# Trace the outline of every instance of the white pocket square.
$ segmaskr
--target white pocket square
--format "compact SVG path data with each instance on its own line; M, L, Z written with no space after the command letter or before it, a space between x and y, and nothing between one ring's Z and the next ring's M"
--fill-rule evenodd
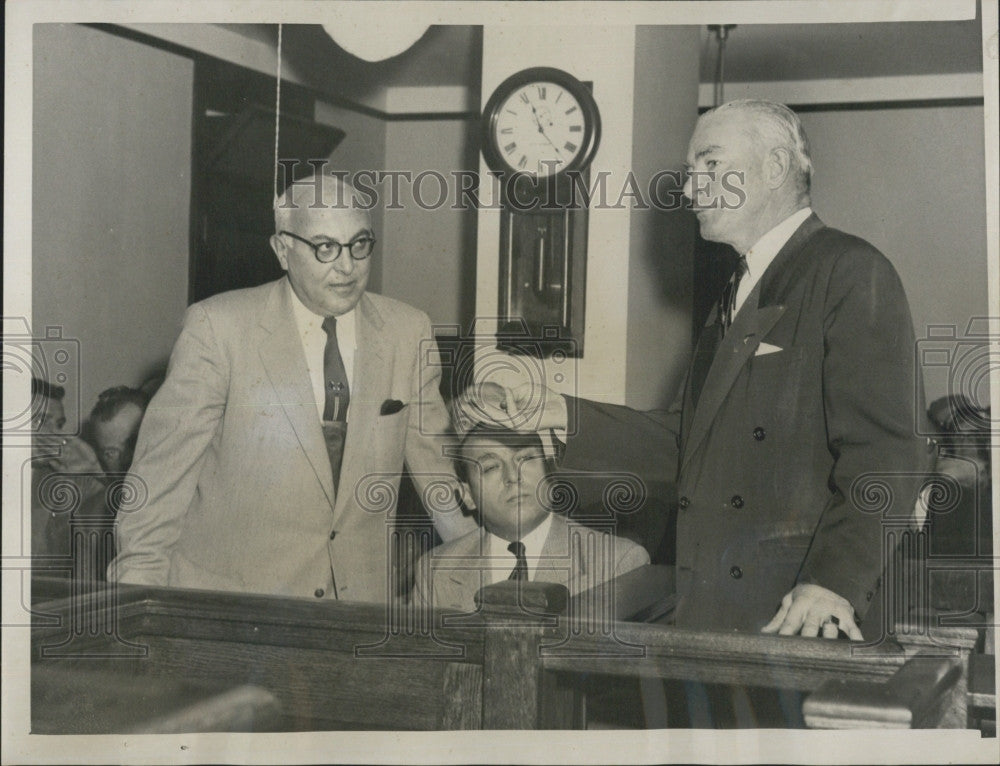
M761 342L755 352L753 356L761 356L778 352L783 350L781 347L763 342Z

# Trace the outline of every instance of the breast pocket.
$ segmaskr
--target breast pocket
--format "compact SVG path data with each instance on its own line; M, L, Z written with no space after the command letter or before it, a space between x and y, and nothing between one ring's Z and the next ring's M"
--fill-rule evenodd
M793 418L800 409L799 404L809 385L806 369L808 354L806 348L799 346L791 346L774 352L759 354L752 357L748 366L747 392L750 401L754 403L755 409L764 408L776 411L783 420Z

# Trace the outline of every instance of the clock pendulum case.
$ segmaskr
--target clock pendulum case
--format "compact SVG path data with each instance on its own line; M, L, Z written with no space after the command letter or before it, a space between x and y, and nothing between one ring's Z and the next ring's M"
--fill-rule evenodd
M583 353L589 172L600 139L600 115L589 86L561 69L536 67L520 71L502 82L488 100L482 116L482 147L487 166L497 175L501 195L499 346L510 350L547 356L555 352L578 356Z

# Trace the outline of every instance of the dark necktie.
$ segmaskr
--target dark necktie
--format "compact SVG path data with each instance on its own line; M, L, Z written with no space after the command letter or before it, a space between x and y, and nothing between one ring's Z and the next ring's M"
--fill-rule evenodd
M336 318L330 317L325 319L322 326L327 335L327 340L324 352L324 386L325 398L323 418L321 425L331 467L334 490L338 489L347 429L346 415L349 402L349 386L345 367L340 352L336 335Z
M719 313L722 329L723 338L726 331L731 327L736 310L736 302L739 285L742 279L748 273L748 265L745 255L739 258L734 273L724 289L720 302Z
M691 380L692 403L696 406L700 397L701 391L721 342L732 323L736 308L736 298L740 282L748 271L746 256L740 256L733 274L724 289L719 301L716 323L708 328L699 340L692 359Z
M324 351L324 381L325 401L323 417L323 421L338 421L345 422L350 395L346 370L339 348L336 332L336 317L327 317L323 322L322 326L327 335L327 340Z
M523 542L515 541L508 544L508 551L516 556L517 560L514 568L508 578L509 580L528 581L528 567L525 553L526 551Z

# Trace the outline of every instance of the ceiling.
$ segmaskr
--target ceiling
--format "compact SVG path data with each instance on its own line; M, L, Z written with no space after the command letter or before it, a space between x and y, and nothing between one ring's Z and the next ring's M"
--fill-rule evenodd
M936 22L740 25L730 31L725 54L725 79L729 82L748 82L853 78L974 72L982 70L981 23L978 17L970 21ZM433 25L411 49L384 62L366 63L343 51L318 25L284 25L283 46L288 61L318 90L365 102L374 94L396 86L459 86L478 92L481 73L482 27ZM714 35L702 27L700 75L703 84L714 81L717 50ZM221 25L257 41L277 41L276 25Z

